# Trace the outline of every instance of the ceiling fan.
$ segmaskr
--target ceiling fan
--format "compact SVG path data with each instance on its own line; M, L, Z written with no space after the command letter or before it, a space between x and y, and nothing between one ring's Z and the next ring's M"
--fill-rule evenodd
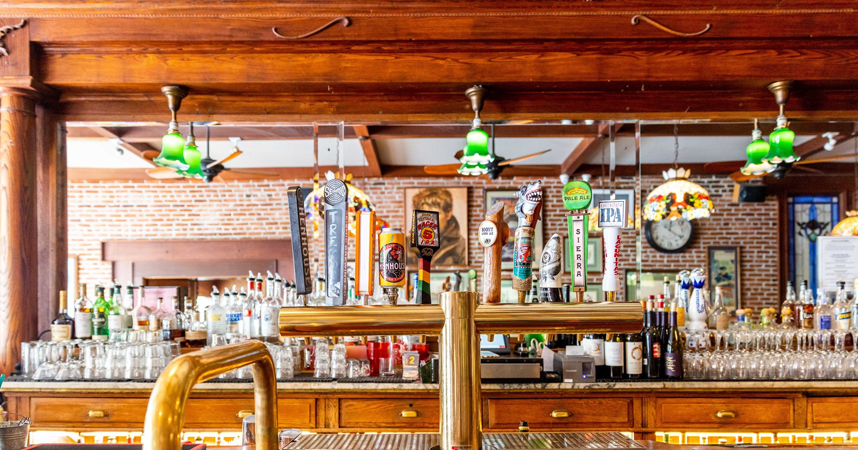
M208 183L213 181L226 182L224 178L220 176L222 172L227 171L238 174L268 177L277 177L279 174L275 172L269 172L244 169L232 169L224 166L225 163L240 156L243 152L238 147L238 143L242 140L238 137L231 137L229 138L233 145L232 153L225 157L219 160L214 160L210 155L210 128L207 124L206 129L206 156L200 160L200 166L203 175L202 179ZM177 179L185 177L172 168L166 167L159 167L146 170L147 175L155 179ZM193 135L193 129L191 124L191 138Z
M483 107L485 97L488 91L483 86L473 86L464 93L470 100L472 109L475 114L471 128L466 137L467 142L464 149L454 155L460 162L456 164L448 164L428 166L424 166L424 172L431 175L484 175L493 180L497 179L503 170L512 165L552 151L550 149L516 158L508 159L495 154L495 139L494 125L491 126L491 153L488 152L488 135L481 127L480 113Z

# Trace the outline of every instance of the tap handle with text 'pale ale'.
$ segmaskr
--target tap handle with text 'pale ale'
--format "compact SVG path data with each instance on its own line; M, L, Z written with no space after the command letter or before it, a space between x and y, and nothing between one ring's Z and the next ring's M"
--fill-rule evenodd
M306 230L306 216L304 206L304 198L302 188L298 186L287 187L287 198L289 213L291 241L296 291L298 295L308 295L312 293L313 289L313 284L311 278L309 263L309 251Z
M325 267L326 285L326 305L331 306L340 306L346 303L348 284L346 271L348 211L348 189L345 183L338 179L332 179L327 182L324 188L325 236L325 251L326 263Z
M417 249L419 256L418 263L417 304L431 304L430 277L431 272L430 267L431 260L435 253L440 247L440 228L439 213L435 211L414 210L412 214L412 226L410 231L411 243L411 247Z
M570 268L573 291L576 292L577 302L582 302L584 294L587 288L587 274L589 219L588 209L592 202L592 189L587 181L577 180L567 182L564 186L562 196L564 207L571 212L567 217L568 231L568 249L570 257Z
M501 286L502 250L509 237L509 227L504 219L505 203L497 202L486 211L485 220L480 224L479 233L479 242L485 249L484 263L483 267L484 271L482 283L482 296L481 303L501 303Z
M372 296L375 283L374 271L376 250L375 243L375 232L376 220L375 213L371 211L364 211L358 210L356 213L356 238L355 253L356 257L355 270L355 291L357 296Z
M534 244L535 227L541 211L543 202L541 184L541 179L537 181L523 185L516 194L518 198L515 207L515 212L518 218L518 225L515 231L515 242L513 262L513 274L512 279L513 289L517 291L519 303L523 303L525 296L532 286L532 267Z

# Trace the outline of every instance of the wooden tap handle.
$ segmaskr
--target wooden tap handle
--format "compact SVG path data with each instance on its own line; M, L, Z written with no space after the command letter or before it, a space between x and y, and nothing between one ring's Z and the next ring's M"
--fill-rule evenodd
M491 245L485 246L484 266L484 271L482 283L482 296L481 303L500 303L501 297L501 281L502 249L509 237L509 228L504 219L504 213L505 203L497 202L486 212L485 221L490 222L497 228L497 237Z

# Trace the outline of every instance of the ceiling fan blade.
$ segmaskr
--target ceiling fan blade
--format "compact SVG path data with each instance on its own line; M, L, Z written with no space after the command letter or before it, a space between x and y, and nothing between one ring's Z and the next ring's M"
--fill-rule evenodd
M160 154L160 152L156 150L144 150L141 154L142 157L147 160L151 161Z
M835 161L845 159L858 157L858 154L853 153L851 154L841 155L824 158L815 159L809 160L800 160L792 164L794 165L804 165L808 164L821 163Z
M157 168L147 169L146 174L150 177L156 179L176 179L183 178L183 175L177 173L175 169L167 167L159 167Z
M218 175L213 178L213 181L221 183L228 184L225 178L224 178L220 175Z
M714 174L730 173L738 170L745 165L745 161L719 161L715 162L705 163L703 168L705 173Z
M549 152L552 150L548 149L546 150L517 158L507 159L499 163L498 166L507 166L516 163L524 161Z
M757 175L747 175L743 174L739 171L735 171L729 175L731 179L737 182L743 182L757 178L765 176L765 174Z
M424 172L430 175L458 175L458 170L462 165L460 162L455 164L449 164L428 166L424 166Z
M231 173L236 174L256 175L268 177L278 177L281 175L277 172L271 172L261 171L250 169L240 169L236 168L228 169Z
M794 169L803 171L808 172L820 174L825 172L821 171L823 170L815 169L810 167L796 166L794 164Z
M455 159L460 160L461 160L462 156L464 155L464 151L462 150L458 150L454 155Z
M243 153L241 150L236 149L233 153L222 159L214 162L208 165L207 168L210 168L220 164L224 164L229 161L239 156Z

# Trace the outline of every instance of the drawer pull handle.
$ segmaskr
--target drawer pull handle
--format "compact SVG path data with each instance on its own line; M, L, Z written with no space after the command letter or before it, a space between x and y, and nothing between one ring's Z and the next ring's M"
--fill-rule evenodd
M239 419L243 419L254 414L255 413L251 410L240 410L235 416Z
M737 416L736 412L728 410L721 410L716 413L716 417L720 419L724 419L727 418L732 419L737 417Z
M419 416L419 412L414 410L404 410L399 413L400 417L405 418L416 418Z
M571 415L571 413L567 411L563 410L555 410L550 413L550 417L555 418L553 419L569 418Z
M110 415L109 414L103 411L97 410L90 410L86 415L90 418L106 418Z

